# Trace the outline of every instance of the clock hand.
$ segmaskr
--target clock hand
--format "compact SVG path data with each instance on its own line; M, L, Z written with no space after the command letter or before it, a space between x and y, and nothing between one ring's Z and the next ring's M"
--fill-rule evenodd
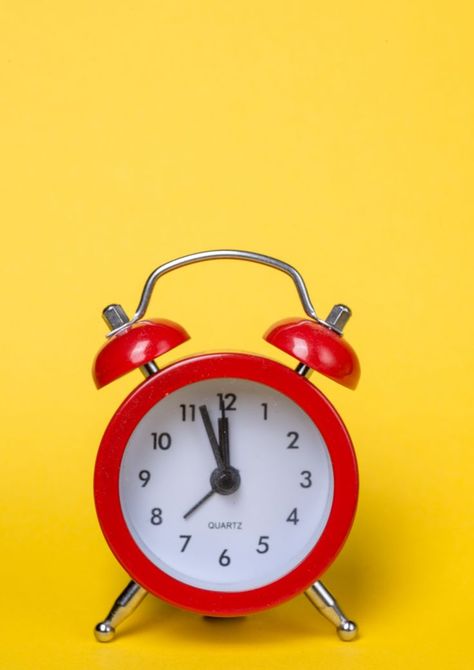
M222 463L223 466L215 468L211 474L210 482L212 489L204 496L182 516L185 520L215 493L223 495L228 495L233 493L240 487L240 474L238 470L229 465L229 440L228 419L224 416L218 419L219 433L219 444L216 439L206 406L199 407L214 454L219 453L218 463Z
M199 409L213 453L219 470L224 470L225 466L220 446L217 440L206 405L200 405Z
M213 471L211 475L211 486L218 494L227 495L234 493L240 486L241 481L239 471L234 467L230 465L229 427L229 423L222 406L221 411L222 415L218 420L219 443L217 444L208 413L207 418L214 440L219 448L220 462L223 464L220 466L218 461L218 468ZM204 415L208 412L204 406L205 411Z
M226 469L230 468L230 459L229 436L229 423L227 418L225 415L225 411L226 410L222 409L222 417L218 419L219 443L223 462L225 470Z
M240 485L240 475L239 471L229 465L229 468L223 469L216 468L211 474L210 481L212 489L204 496L182 516L185 520L215 493L223 495L229 495L237 491Z
M192 507L183 515L183 518L186 519L195 511L205 502L216 492L213 488L210 492L209 492L202 498Z
M236 491L239 487L241 482L239 470L234 467L230 464L229 424L228 418L226 417L224 408L222 408L222 416L218 420L219 440L224 468L221 472L218 468L211 474L211 484L215 490L219 493L227 495Z
M218 443L206 405L200 405L199 409L214 456L218 467L212 471L210 481L212 489L192 507L185 514L182 518L186 519L216 492L222 495L228 495L233 493L240 487L240 475L238 471L229 464L229 438L228 421L222 409L223 416L218 420L219 432L219 441Z

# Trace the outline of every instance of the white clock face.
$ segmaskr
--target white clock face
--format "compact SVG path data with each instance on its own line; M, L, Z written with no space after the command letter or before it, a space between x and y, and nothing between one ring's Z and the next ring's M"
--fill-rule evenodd
M295 402L267 385L246 380L225 378L199 381L169 394L144 415L129 439L121 463L119 489L122 511L131 535L144 554L165 573L189 585L214 591L233 592L251 590L273 582L292 571L308 554L321 536L329 516L333 498L333 472L326 444L312 420Z

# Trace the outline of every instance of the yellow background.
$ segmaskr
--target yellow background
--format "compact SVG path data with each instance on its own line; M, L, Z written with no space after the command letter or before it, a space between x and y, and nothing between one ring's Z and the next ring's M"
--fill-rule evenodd
M0 664L2 668L235 668L472 668L473 557L473 446L471 441L473 178L472 3L415 0L396 2L69 2L24 0L1 4L0 40L1 244L1 375L2 433L1 456L2 609ZM363 370L360 388L354 393L313 376L341 413L353 437L362 471L360 507L350 540L323 580L362 629L359 641L345 645L303 597L244 621L207 622L148 597L111 645L97 645L91 631L127 580L97 528L91 489L94 458L103 429L118 404L141 378L136 372L97 393L89 369L106 331L99 312L114 300L133 313L145 278L155 266L184 253L222 247L251 249L283 258L302 271L318 311L325 316L334 302L347 302L355 312L345 334L359 353ZM172 274L159 284L149 313L181 321L194 339L164 360L209 349L244 349L287 360L260 338L270 323L301 312L291 280L268 269L242 263L216 262Z

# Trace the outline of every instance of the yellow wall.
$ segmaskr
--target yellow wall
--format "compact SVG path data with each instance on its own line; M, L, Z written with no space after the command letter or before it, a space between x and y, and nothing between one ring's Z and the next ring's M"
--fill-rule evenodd
M181 2L28 2L2 3L0 30L0 183L2 314L0 379L3 409L1 451L2 612L0 665L5 668L199 668L225 665L230 668L468 668L473 661L470 627L473 604L472 312L471 299L473 172L472 8L469 2ZM348 302L355 314L346 331L362 362L362 382L355 394L322 379L320 385L341 412L354 438L361 468L361 499L356 523L345 550L324 578L363 633L356 644L343 644L303 598L242 622L208 622L148 598L113 645L98 646L90 631L127 580L98 530L91 493L93 463L100 435L118 403L139 380L138 372L97 393L89 369L106 332L99 313L108 302L119 301L132 313L146 275L158 264L188 252L223 247L251 249L286 259L302 271L318 311L325 315L334 302ZM247 264L213 263L163 278L150 313L180 321L194 336L179 355L212 349L240 349L278 356L260 337L271 322L301 312L292 286L285 276Z

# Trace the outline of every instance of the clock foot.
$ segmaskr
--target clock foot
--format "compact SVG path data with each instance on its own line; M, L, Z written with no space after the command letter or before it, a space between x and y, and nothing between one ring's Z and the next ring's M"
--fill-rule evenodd
M346 618L336 600L321 582L317 580L310 588L305 591L306 596L325 618L335 625L340 639L344 641L350 641L356 638L358 631L357 624Z
M94 632L97 641L102 642L110 642L115 636L115 629L120 624L134 611L147 594L147 591L132 580L118 597L115 602L105 620L96 625Z

